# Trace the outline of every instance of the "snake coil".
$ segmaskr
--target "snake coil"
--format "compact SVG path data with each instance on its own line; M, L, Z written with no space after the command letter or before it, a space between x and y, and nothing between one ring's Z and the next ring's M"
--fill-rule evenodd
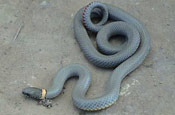
M74 29L75 37L79 45L85 56L90 62L99 67L106 68L115 68L112 74L107 82L107 89L104 95L99 97L90 99L85 97L85 95L89 87L91 80L91 76L86 66L78 64L72 64L62 68L54 78L53 81L52 87L46 91L47 90L36 88L31 87L23 89L23 94L31 97L37 99L43 99L43 97L48 99L53 98L60 94L62 90L63 86L67 79L74 76L78 76L79 80L73 89L72 96L73 101L74 105L80 109L90 111L102 110L110 106L118 99L120 90L120 85L122 81L128 74L139 66L143 61L149 53L150 45L150 40L149 35L143 24L132 16L127 13L121 9L111 5L98 2L93 2L78 11L74 19ZM119 46L114 46L109 43L109 38L116 35L122 35L126 37L125 43ZM97 34L96 40L99 51L93 46L89 37L86 29L93 32ZM94 17L101 17L101 19L98 23L94 24L90 19ZM113 22L106 24L108 19L111 19ZM44 93L41 92L44 91Z

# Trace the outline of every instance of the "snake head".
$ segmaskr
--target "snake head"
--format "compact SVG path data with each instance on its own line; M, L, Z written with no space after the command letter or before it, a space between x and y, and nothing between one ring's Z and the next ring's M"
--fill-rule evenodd
M23 94L28 97L39 100L42 99L44 99L46 94L46 90L45 89L41 89L33 87L26 87L28 88L24 88L22 91L22 95Z

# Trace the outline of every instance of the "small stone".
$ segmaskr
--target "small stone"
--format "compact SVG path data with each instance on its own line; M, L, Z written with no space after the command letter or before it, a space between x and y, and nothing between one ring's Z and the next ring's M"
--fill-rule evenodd
M4 27L4 29L8 29L8 27Z
M47 4L47 1L43 1L39 4L43 7L41 8L46 8Z
M42 105L43 103L43 101L41 99L38 103L38 105Z
M4 55L7 55L6 51L5 53L4 51Z
M51 108L52 106L52 104L50 104L46 106L48 107L46 108Z

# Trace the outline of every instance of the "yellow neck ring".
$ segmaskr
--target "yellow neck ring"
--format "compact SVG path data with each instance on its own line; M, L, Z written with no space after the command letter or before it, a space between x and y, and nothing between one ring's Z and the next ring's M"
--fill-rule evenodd
M41 99L44 99L46 95L46 89L42 89L41 96L40 100Z

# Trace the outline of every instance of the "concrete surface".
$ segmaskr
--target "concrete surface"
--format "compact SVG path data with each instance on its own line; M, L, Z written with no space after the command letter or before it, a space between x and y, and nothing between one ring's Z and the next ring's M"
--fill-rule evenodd
M81 0L56 0L0 0L0 115L48 115L46 114L55 115L83 115L87 114L110 115L175 115L175 38L175 0L101 0L104 2L112 4L125 10L139 19L143 21L151 36L151 50L149 55L141 66L127 77L122 84L122 88L119 99L113 106L105 110L98 112L84 112L79 110L73 106L71 96L72 88L76 82L76 78L68 81L62 94L53 100L54 107L50 109L37 105L37 102L24 97L21 93L22 89L28 86L36 86L42 88L49 88L52 82L52 79L61 67L73 63L78 63L88 65L89 69L93 76L92 84L88 92L87 97L94 97L99 96L104 93L105 83L112 71L96 68L85 59L73 35L73 18L76 12L91 1ZM16 32L22 23L24 23L24 27L16 40L13 40Z

